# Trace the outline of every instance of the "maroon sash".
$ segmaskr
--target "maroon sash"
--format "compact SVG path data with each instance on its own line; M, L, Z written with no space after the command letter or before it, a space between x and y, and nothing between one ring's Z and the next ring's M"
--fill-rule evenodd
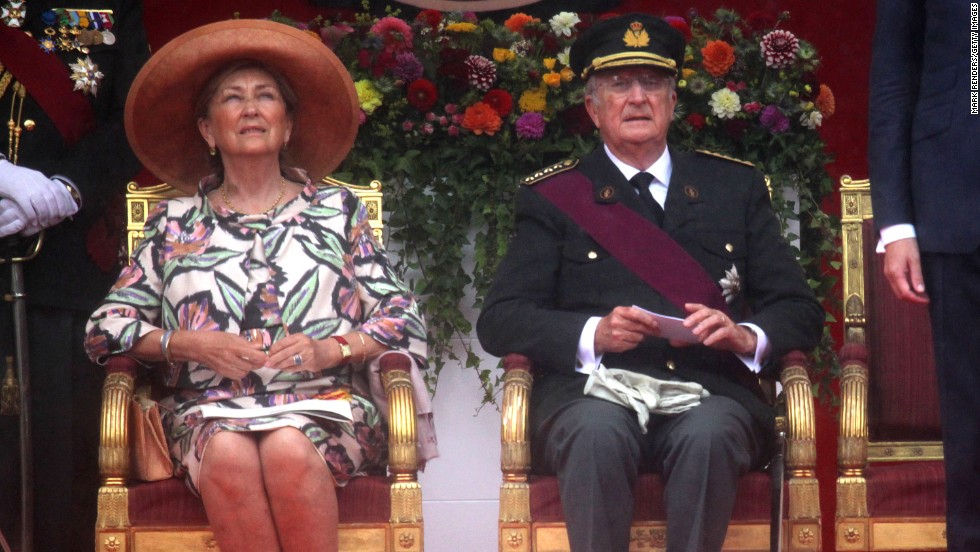
M72 81L67 68L56 55L45 53L36 41L21 30L0 24L0 61L27 90L54 123L68 145L75 145L95 124L94 114L91 104L82 94L74 91Z
M593 200L593 184L577 170L563 173L535 185L536 190L580 226L600 245L635 274L683 312L685 303L699 303L726 313L728 309L717 285L701 265L664 231L647 219L619 202L601 204Z

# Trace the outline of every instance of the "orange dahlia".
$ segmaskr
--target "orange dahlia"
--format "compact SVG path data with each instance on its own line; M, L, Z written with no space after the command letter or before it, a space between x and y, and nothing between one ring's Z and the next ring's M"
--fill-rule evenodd
M539 20L524 13L515 13L503 22L505 27L515 33L522 33L524 26L530 23L539 21Z
M819 88L819 94L815 100L815 104L818 110L820 111L824 118L829 117L835 112L835 99L832 91L826 84L821 84Z
M478 135L485 133L490 136L494 135L501 127L502 121L496 110L485 102L478 102L466 108L461 125L461 126Z
M702 63L705 69L712 75L717 78L721 77L727 73L735 61L734 48L726 42L719 40L714 40L708 42L701 51L702 55Z

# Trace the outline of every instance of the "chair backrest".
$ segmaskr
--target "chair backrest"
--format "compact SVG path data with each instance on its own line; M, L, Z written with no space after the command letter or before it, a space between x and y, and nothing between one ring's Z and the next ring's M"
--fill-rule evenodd
M160 201L187 195L165 183L147 187L142 187L133 181L127 185L126 198L127 207L126 248L126 261L127 263L144 236L143 229L149 215ZM346 187L355 193L366 207L371 227L377 241L383 244L382 191L382 183L375 179L367 185L359 185L347 183L327 176L323 178L317 185Z
M866 346L868 356L868 461L876 461L942 458L939 406L930 324L926 306L902 302L895 298L882 272L883 254L876 253L877 236L874 228L870 194L871 183L867 180L854 180L846 176L841 179L842 213L844 320L846 343Z

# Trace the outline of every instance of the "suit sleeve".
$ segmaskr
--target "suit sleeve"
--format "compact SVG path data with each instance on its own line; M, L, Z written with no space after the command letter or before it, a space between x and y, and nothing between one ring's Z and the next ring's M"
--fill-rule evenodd
M876 223L879 229L896 224L915 222L911 192L911 132L914 109L918 96L922 70L922 50L925 14L921 0L882 0L878 2L872 56L869 107L869 163L872 197Z
M561 243L564 232L564 224L555 209L529 187L522 187L518 192L516 210L516 233L500 265L477 322L477 333L481 344L488 353L498 356L514 353L524 354L550 369L570 372L574 369L579 338L589 314L562 309L559 303L558 276L562 259Z

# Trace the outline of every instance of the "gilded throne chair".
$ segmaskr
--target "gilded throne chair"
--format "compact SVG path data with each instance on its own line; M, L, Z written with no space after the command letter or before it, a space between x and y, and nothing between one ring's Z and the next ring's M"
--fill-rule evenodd
M873 222L869 181L841 177L843 260L843 283L845 343L839 353L842 368L835 541L838 551L945 550L945 481L941 436L940 412L930 325L926 307L896 300L882 272L883 254L876 253L877 235Z
M735 508L724 545L726 551L755 551L786 550L798 552L820 550L820 516L818 488L815 472L816 453L813 399L805 354L793 352L782 359L781 378L786 413L777 417L777 436L786 443L783 458L775 458L772 465L784 465L783 477L760 471L752 472L740 480ZM523 355L511 354L504 358L501 439L501 482L498 548L499 552L568 552L569 545L560 502L557 477L531 473L529 422L529 399L532 392L533 368L529 359ZM666 513L663 507L663 485L658 473L643 473L634 487L635 509L631 527L630 552L664 552L666 548ZM774 499L772 479L782 482L785 499Z
M96 552L140 552L213 551L219 549L209 528L202 501L190 492L182 480L173 478L150 482L134 480L131 476L131 442L133 431L128 412L135 392L141 392L139 366L129 357L117 356L109 359L103 391L100 454L101 486L99 490L96 543ZM423 548L422 498L417 476L418 469L416 420L412 382L409 376L410 360L405 355L387 355L381 360L382 380L389 406L389 461L388 474L356 478L338 491L340 550L347 552L421 552ZM147 216L159 201L179 196L180 192L165 184L142 188L132 182L127 189L127 225L126 248L127 258L142 238ZM321 185L344 185L356 192L368 209L372 228L379 241L382 237L382 184L376 180L367 186L350 185L327 177Z

